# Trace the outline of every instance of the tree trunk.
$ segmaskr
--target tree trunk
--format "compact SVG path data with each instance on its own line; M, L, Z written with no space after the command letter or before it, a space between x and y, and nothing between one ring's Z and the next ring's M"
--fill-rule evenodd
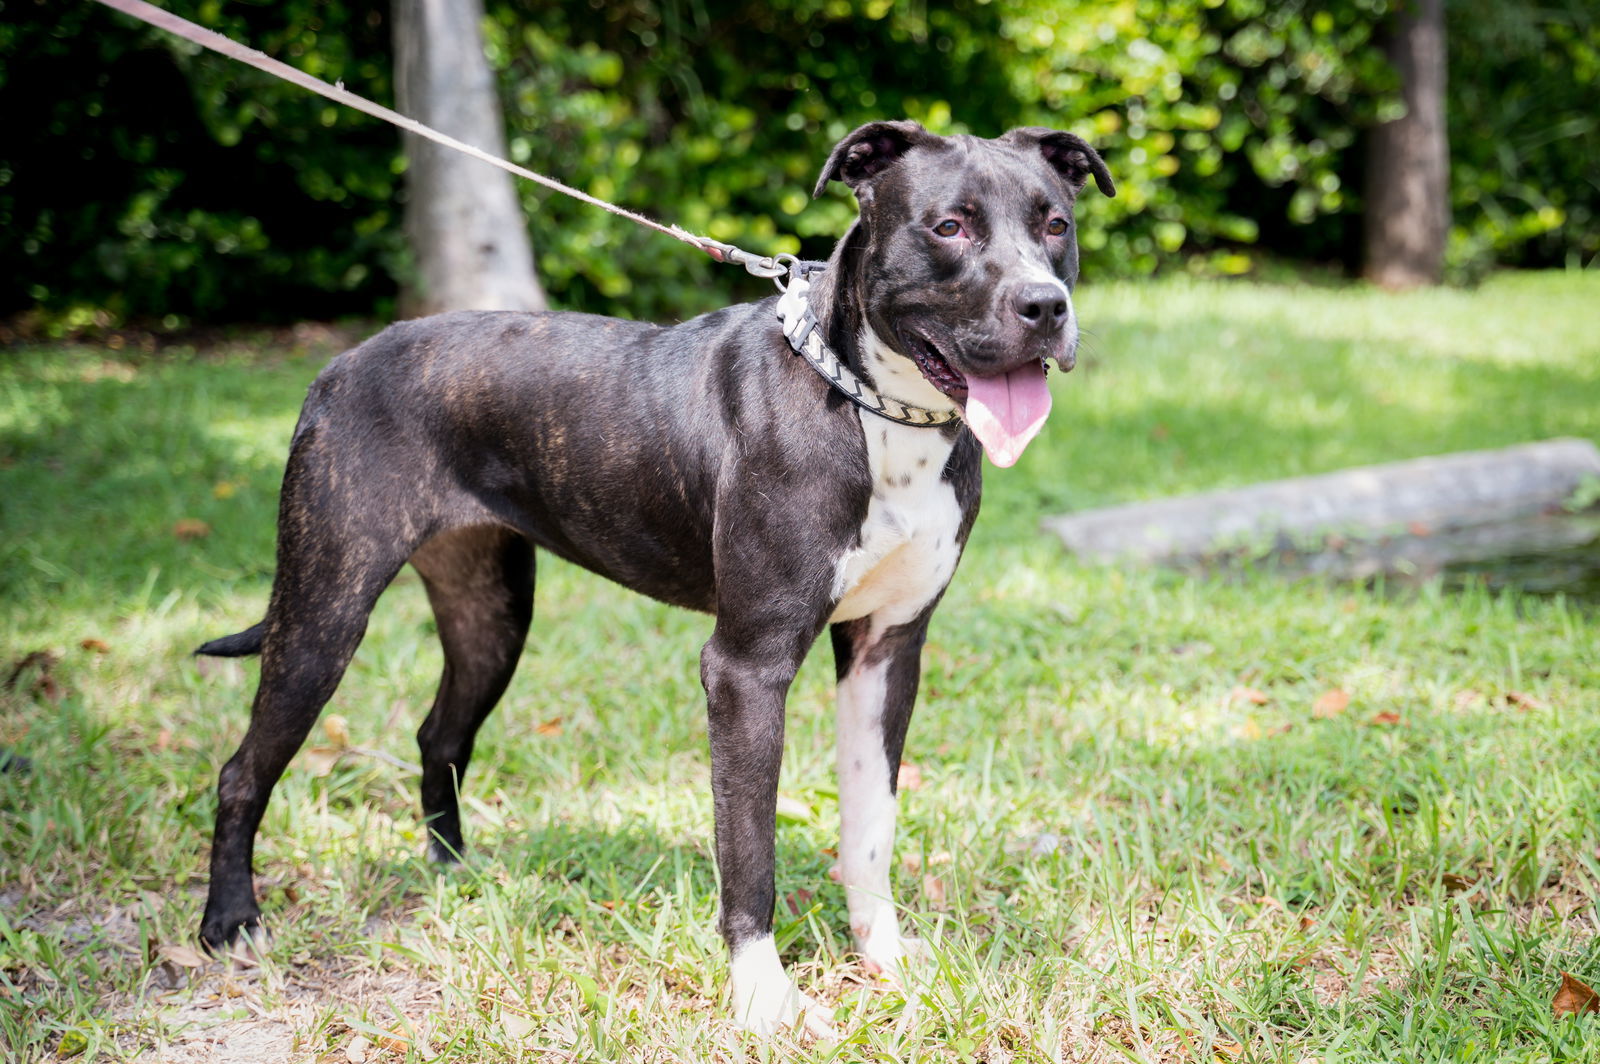
M1389 289L1440 283L1450 222L1448 144L1445 118L1446 52L1443 0L1404 0L1391 25L1385 49L1400 79L1405 115L1375 128L1369 144L1364 225L1365 277Z
M548 305L535 271L530 241L511 175L448 148L406 133L407 191L404 226L415 264L415 276L402 298L403 312L414 316L461 309L544 310ZM397 109L421 122L494 155L506 154L501 111L481 38L482 0L393 0Z

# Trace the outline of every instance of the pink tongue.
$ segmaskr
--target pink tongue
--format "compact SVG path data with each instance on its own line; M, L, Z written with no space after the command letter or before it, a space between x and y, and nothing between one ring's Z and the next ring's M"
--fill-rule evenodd
M991 462L1000 467L1012 466L1042 426L1051 408L1051 399L1042 362L1034 362L1002 375L984 378L972 376L967 377L968 393L964 415L969 427L982 444Z

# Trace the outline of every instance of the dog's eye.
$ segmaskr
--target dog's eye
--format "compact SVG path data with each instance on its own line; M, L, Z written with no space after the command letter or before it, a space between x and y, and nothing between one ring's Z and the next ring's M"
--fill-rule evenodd
M1057 217L1051 219L1047 224L1047 233L1052 236L1059 236L1066 232L1069 223L1063 218Z
M947 219L932 228L935 234L945 238L955 237L962 234L963 230L959 221L952 219Z

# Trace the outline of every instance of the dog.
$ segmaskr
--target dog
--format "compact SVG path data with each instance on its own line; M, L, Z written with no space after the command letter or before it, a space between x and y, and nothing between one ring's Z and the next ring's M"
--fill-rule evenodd
M479 727L512 679L530 624L538 547L650 597L715 616L700 662L707 707L722 934L730 952L733 1019L766 1034L797 1022L825 1031L828 1017L784 972L773 940L775 811L788 688L809 648L826 628L836 656L841 877L855 946L868 969L893 975L919 944L902 935L890 885L897 777L930 618L954 572L979 509L982 452L1000 467L1014 463L1050 411L1046 359L1070 371L1078 340L1070 294L1079 270L1073 206L1090 179L1113 196L1107 165L1079 136L1043 128L1017 128L996 139L936 135L910 121L878 121L855 129L830 152L813 194L837 179L854 190L860 213L819 273L792 276L789 293L666 326L574 313L459 312L397 323L333 360L312 384L292 439L280 501L276 573L265 618L249 630L204 644L198 654L260 654L260 678L245 738L221 772L202 943L214 950L261 931L252 870L254 838L271 791L341 680L379 595L407 562L422 576L446 659L436 699L418 734L430 858L453 862L464 849L457 797Z

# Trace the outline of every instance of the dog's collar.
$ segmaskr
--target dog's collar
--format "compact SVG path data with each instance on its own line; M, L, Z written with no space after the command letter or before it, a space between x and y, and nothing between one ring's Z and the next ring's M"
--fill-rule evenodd
M833 387L858 406L886 419L916 427L938 427L959 420L956 410L935 411L905 403L876 391L849 369L823 341L821 328L807 297L810 285L804 270L796 268L791 271L786 288L777 305L777 316L788 344Z

